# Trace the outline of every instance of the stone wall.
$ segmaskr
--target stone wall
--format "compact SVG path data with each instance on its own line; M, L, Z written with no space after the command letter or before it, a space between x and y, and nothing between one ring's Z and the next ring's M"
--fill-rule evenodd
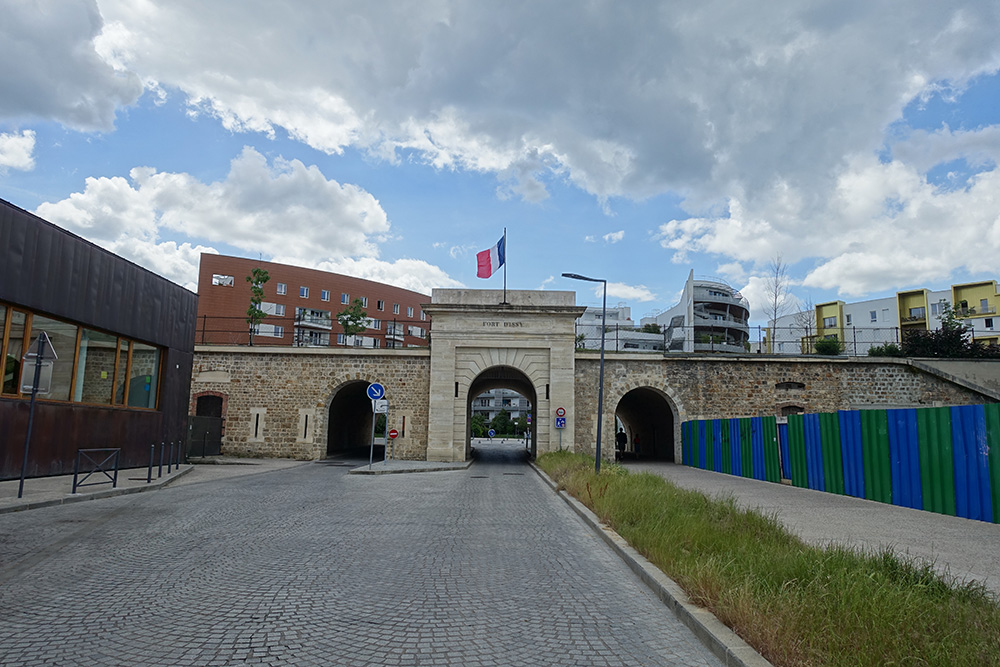
M226 397L225 432L222 451L227 455L257 457L280 457L310 460L325 457L330 404L339 389L353 382L378 382L384 385L390 404L389 427L393 428L406 415L405 435L395 443L396 458L425 459L430 366L428 349L374 350L322 348L209 347L196 347L191 393L193 406L198 395L209 393Z
M606 356L602 443L614 443L614 413L623 396L635 388L651 387L663 395L675 418L675 452L679 446L680 423L687 420L780 415L783 408L799 408L806 413L829 412L845 409L919 407L989 403L994 399L943 377L921 370L905 359L770 357L739 357L707 355L662 358L635 354ZM592 353L578 353L576 363L577 446L580 451L592 452L596 434L597 392L599 373L599 355ZM601 452L612 452L611 446Z

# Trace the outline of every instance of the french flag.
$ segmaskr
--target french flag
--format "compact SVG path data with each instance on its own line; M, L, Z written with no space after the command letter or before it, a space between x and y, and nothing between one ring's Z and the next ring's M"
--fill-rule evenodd
M483 251L477 253L477 278L489 278L505 263L505 234L495 246Z

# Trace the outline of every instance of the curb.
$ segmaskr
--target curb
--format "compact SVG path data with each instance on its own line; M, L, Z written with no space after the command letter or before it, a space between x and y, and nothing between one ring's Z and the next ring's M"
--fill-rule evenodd
M691 602L681 587L650 562L613 530L602 524L597 516L588 508L565 491L559 490L557 484L533 462L529 463L544 482L574 510L609 546L650 589L706 647L728 667L773 667L771 663L717 618L710 611Z
M352 469L348 471L349 474L368 475L402 474L409 473L438 472L461 470L468 469L473 461L469 460L463 465L435 466L423 467L408 467L396 468L374 469L369 470L367 464L362 467Z
M0 514L29 510L119 496L126 495L160 489L167 486L186 474L190 473L193 467L188 464L183 470L179 470L165 479L160 479L145 485L125 488L115 488L91 493L74 495L68 494L60 498L36 501L30 501L15 505L0 507Z

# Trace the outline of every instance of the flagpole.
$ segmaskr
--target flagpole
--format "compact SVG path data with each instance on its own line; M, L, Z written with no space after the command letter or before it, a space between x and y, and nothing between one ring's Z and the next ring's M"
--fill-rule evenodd
M507 267L506 256L507 252L506 243L506 226L504 229L504 265L503 263L504 271L504 277L503 300L503 304L507 305L506 298L506 279Z

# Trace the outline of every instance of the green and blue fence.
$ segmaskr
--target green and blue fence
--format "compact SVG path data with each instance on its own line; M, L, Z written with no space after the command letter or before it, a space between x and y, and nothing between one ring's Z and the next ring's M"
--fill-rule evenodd
M787 479L795 486L1000 524L1000 404L983 405L891 410L856 410L788 416L787 424L777 424L775 417L762 417L688 421L682 424L682 462L689 466L771 482Z

